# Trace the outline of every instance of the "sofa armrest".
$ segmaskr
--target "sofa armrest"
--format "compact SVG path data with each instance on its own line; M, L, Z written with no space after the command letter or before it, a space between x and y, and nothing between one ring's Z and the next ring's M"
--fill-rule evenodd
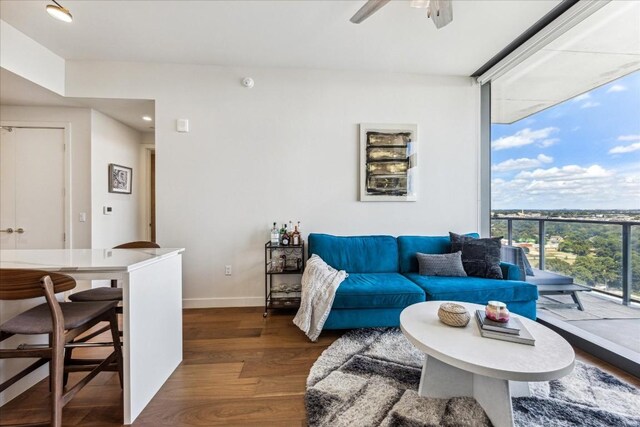
M503 275L503 280L525 280L522 276L520 268L514 264L509 263L505 262L501 262L500 265Z

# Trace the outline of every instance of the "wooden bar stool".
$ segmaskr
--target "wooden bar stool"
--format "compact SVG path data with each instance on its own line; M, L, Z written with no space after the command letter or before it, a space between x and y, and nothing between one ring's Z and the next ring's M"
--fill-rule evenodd
M69 300L76 302L109 301L122 301L123 296L122 289L117 287L117 280L111 280L111 287L105 287L95 288L75 293L69 296ZM112 249L130 249L161 248L158 244L148 241L136 241L122 244L115 247Z
M37 345L22 345L15 349L0 349L0 359L17 358L37 358L38 360L0 385L0 393L45 363L50 362L51 414L51 421L42 423L18 424L23 426L48 425L60 427L62 423L62 408L72 399L74 395L101 371L117 369L122 383L122 356L115 309L117 303L112 301L77 303L59 303L54 294L72 289L76 286L75 280L66 275L38 270L14 269L0 269L0 300L20 300L45 296L46 302L28 310L8 320L0 326L0 342L14 335L30 335L49 334L49 344ZM102 321L108 321L111 332L113 352L104 359L88 363L86 359L70 359L65 361L65 350L69 351L75 346L74 339ZM65 390L63 386L63 377L65 372L89 371L89 373L70 389ZM98 346L103 347L105 343L82 343L82 347Z
M95 288L75 293L69 296L69 300L73 302L117 301L121 302L123 298L122 288L118 288L117 284L117 280L111 280L111 287L105 287ZM158 244L148 241L135 241L122 244L115 247L112 249L146 249L161 248ZM103 333L108 330L108 326L106 326L82 338L83 341L87 341L94 337ZM117 305L116 310L117 314L122 314L122 307Z

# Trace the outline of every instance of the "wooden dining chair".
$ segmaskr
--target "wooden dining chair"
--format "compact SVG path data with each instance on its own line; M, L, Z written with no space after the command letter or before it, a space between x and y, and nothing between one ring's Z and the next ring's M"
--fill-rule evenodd
M82 388L101 371L116 369L122 383L122 355L115 310L116 302L112 301L77 303L61 303L56 299L55 294L73 289L76 285L75 279L66 275L38 270L16 269L0 269L0 300L20 300L45 296L46 301L12 318L0 325L0 342L14 335L48 335L48 344L23 344L14 349L0 349L0 359L19 358L36 358L37 360L26 368L0 384L0 393L41 366L50 363L51 420L43 423L17 424L22 426L48 425L60 427L62 423L62 409L73 397ZM65 359L65 352L70 351L75 346L74 339L102 321L109 322L113 342L108 344L114 349L106 358L95 361L84 359ZM64 390L63 379L65 372L78 372L86 371L90 372L69 389ZM83 343L81 347L102 346L106 343Z

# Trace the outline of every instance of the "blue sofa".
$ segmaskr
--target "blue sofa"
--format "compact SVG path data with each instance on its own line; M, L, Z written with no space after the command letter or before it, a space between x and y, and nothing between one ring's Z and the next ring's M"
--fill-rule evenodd
M416 253L439 254L450 252L451 245L449 236L352 236L344 237L313 233L308 238L309 256L317 254L328 264L339 270L345 270L349 275L338 288L330 314L323 329L342 329L399 326L399 315L404 308L415 303L432 300L450 300L484 304L491 300L505 301L511 311L535 320L536 314L537 287L519 280L520 274L518 267L512 264L500 263L505 280L468 277L419 276ZM470 236L478 237L477 233Z

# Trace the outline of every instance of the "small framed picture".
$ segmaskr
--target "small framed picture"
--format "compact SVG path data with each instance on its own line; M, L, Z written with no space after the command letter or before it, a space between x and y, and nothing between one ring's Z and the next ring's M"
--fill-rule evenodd
M108 191L112 193L117 193L132 194L132 168L127 167L115 164L109 164L108 174L109 178L109 187Z

